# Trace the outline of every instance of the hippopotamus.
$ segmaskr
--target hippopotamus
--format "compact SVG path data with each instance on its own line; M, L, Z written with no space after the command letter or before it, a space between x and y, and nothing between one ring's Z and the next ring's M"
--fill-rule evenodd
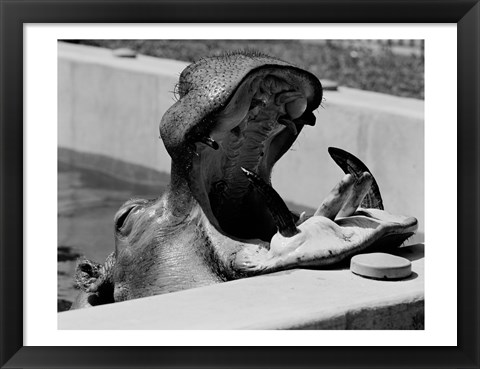
M171 177L169 187L159 198L152 200L134 198L124 203L114 217L115 250L102 265L85 259L77 265L76 282L81 291L72 308L84 307L156 295L294 268L329 268L359 253L400 245L416 231L416 218L391 214L385 211L377 183L364 163L348 152L335 148L329 148L330 155L345 173L313 215L292 213L272 186L271 177L273 166L289 149L306 125L309 129L317 123L314 112L322 102L322 85L315 75L293 64L256 52L236 52L228 54L200 59L184 69L176 87L177 101L165 112L159 127L161 138L171 159Z

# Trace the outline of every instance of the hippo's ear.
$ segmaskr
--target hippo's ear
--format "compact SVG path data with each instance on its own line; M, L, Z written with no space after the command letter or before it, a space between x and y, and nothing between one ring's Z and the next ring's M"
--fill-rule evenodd
M329 147L328 151L333 160L338 164L345 174L350 174L354 176L357 181L364 172L372 174L367 166L359 159L352 154L339 148ZM372 175L373 180L369 191L361 203L360 207L384 210L383 201L377 183Z
M101 269L102 265L91 261L87 259L84 259L79 261L76 267L75 278L75 286L78 288L87 292L92 286L94 286L101 276Z
M111 269L115 257L113 252L107 259L105 264L99 264L86 259L80 260L77 265L75 276L75 286L88 294L95 294L95 305L114 302L113 295L113 284L111 276Z

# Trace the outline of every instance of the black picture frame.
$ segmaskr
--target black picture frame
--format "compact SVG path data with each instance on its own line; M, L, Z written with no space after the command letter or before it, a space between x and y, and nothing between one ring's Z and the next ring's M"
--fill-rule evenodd
M40 0L34 1L0 0L1 26L1 105L0 220L1 289L0 302L0 364L2 368L260 368L351 368L479 368L479 235L478 231L479 189L479 133L480 5L478 0L386 0L380 1L358 0L298 1L262 0L253 2L216 0L118 1L64 1ZM23 119L23 24L28 23L144 23L152 23L258 23L456 23L458 42L458 128L458 345L454 347L206 347L36 347L23 346ZM449 201L446 197L438 201Z

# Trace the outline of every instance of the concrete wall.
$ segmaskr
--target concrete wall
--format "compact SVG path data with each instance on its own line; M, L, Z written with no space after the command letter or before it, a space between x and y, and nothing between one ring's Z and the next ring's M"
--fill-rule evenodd
M391 212L414 216L420 220L419 230L423 232L424 204L424 106L423 101L349 89L340 87L339 91L325 91L325 100L317 113L317 126L305 128L292 148L279 162L274 171L273 184L283 198L300 205L315 208L342 176L342 172L326 153L329 146L339 147L351 152L362 159L370 168L380 187L386 208ZM131 59L113 57L111 51L91 47L59 43L58 52L58 147L93 154L98 154L164 172L170 172L170 159L158 137L158 125L163 114L174 101L173 91L179 75L187 63L144 56Z
M400 249L397 254L411 260L413 273L410 277L396 282L363 278L354 274L349 270L311 270L299 269L232 281L184 291L66 312L58 313L58 329L118 330L139 329L335 329L395 329L424 330L424 245L418 244Z

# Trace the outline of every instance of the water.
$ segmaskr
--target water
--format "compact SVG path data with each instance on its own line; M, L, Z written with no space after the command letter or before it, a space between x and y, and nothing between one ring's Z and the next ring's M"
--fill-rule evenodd
M167 183L160 183L156 186L145 186L119 180L96 171L82 169L63 163L58 163L58 307L59 311L67 310L78 293L73 284L75 268L78 258L84 257L102 263L105 259L114 249L114 236L113 219L116 212L124 202L133 197L156 198L164 191Z

